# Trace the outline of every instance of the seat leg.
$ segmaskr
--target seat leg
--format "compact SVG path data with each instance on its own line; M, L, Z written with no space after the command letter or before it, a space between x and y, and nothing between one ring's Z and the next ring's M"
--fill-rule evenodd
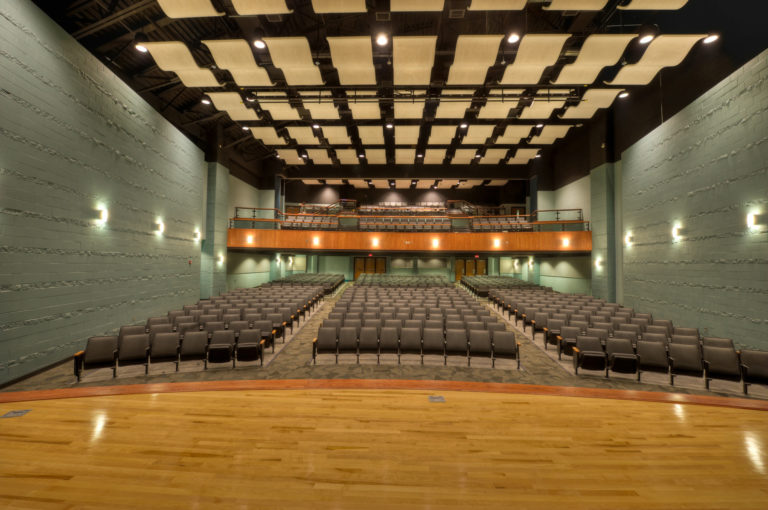
M118 371L118 365L119 365L117 360L115 360L115 363L113 367L113 377L114 379L117 375Z
M744 395L748 395L748 389L749 383L745 382L747 381L742 381L743 393Z

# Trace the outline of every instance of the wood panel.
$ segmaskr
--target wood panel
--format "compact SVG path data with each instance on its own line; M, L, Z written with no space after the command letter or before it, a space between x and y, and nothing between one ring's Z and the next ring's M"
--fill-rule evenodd
M465 265L465 275L469 276L473 276L476 274L475 267L475 260L473 259L467 259L464 261Z
M376 264L374 259L372 258L366 258L365 261L365 273L367 273L372 274L376 272Z
M425 233L317 231L271 230L259 229L228 229L228 248L252 248L262 250L277 250L328 251L404 252L411 251L425 252L482 253L583 253L592 251L592 233L588 231L568 232L465 233ZM563 241L566 237L570 242L568 247L563 247ZM378 246L373 247L374 239L378 239ZM248 242L248 236L252 236L252 241Z
M700 510L728 508L765 509L768 424L762 412L680 404L513 394L438 391L446 403L430 404L427 398L436 391L359 390L228 391L110 396L22 403L15 408L32 410L26 417L3 420L0 505L9 508L281 508L387 509L392 508L550 508L597 509L693 508ZM251 384L255 381L224 381L221 387ZM369 381L372 385L405 381ZM360 381L333 381L341 386Z
M458 258L455 262L455 281L460 281L462 276L465 274L465 265L463 260Z
M386 258L384 257L376 257L375 272L379 274L383 274L386 273Z
M358 257L354 259L354 281L355 279L356 281L360 274L364 273L365 271L365 259L360 257Z
M487 260L485 259L477 259L476 262L476 274L479 275L486 275L487 273Z

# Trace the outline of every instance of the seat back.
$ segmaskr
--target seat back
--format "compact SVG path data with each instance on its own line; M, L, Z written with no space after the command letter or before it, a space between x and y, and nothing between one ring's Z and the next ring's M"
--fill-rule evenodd
M608 355L615 354L635 354L632 343L629 339L617 338L608 338L606 344L605 350Z
M244 329L241 330L237 341L238 345L255 344L259 344L261 340L261 334L260 330L254 329Z
M603 352L603 346L599 338L595 336L579 335L576 339L576 346L582 353L587 352Z
M421 337L422 333L420 328L413 328L403 327L400 332L400 348L401 352L421 352Z
M173 326L167 322L160 324L153 324L149 326L149 333L151 338L158 334L165 333L169 333L173 332Z
M514 358L517 357L517 345L514 333L510 331L494 331L492 339L493 352L495 357L510 357Z
M316 348L318 353L336 352L337 346L337 329L333 327L321 327L318 331Z
M567 326L562 328L560 336L564 339L574 339L582 333L581 328L571 326Z
M338 346L339 352L346 351L344 352L356 351L358 339L358 328L354 326L344 326L340 328L338 335Z
M673 335L689 336L693 336L699 339L699 332L698 328L691 328L675 327L673 330Z
M469 333L469 346L471 354L491 354L491 343L490 332L486 330L471 330Z
M703 368L700 350L698 345L694 345L677 343L671 343L669 346L669 357L673 362L672 367L677 372L683 371L694 372L701 372Z
M158 333L152 336L150 340L150 353L153 358L165 358L174 357L178 354L180 341L179 333L167 332L169 333Z
M381 328L379 336L380 342L380 347L382 352L397 352L399 341L399 336L400 330L396 327L386 327Z
M666 326L654 325L648 325L644 331L644 335L650 333L657 334L661 334L665 336L668 336L669 332L668 328Z
M637 343L637 353L639 360L639 364L641 368L647 368L664 369L668 368L669 363L666 348L664 342L659 342L643 340L639 340Z
M235 331L238 335L242 331L250 328L250 324L246 321L237 320L229 323L228 326L228 330Z
M204 330L208 332L208 333L212 333L216 331L223 330L225 329L225 323L222 321L209 321L204 323Z
M716 347L727 348L735 351L734 343L731 339L715 337L705 337L701 339L703 347Z
M136 361L146 359L147 351L149 344L149 335L145 333L140 334L135 334L127 335L119 339L118 344L118 360L122 362L129 361Z
M741 363L744 367L745 375L745 380L749 382L757 382L768 383L768 351L746 350L742 350L740 355Z
M376 348L378 344L378 327L371 327L365 326L360 329L358 341L360 350L371 350Z
M119 331L118 338L121 339L126 336L131 335L138 335L146 333L146 327L143 325L130 325L128 326L121 326Z
M235 336L234 331L228 330L215 330L212 335L210 342L210 345L229 345L233 346L235 343Z
M118 348L118 336L95 336L88 339L85 350L84 359L85 364L95 364L110 363L114 361L115 354Z
M445 345L446 353L462 354L466 355L468 347L467 331L463 329L446 329Z
M707 370L707 375L711 377L723 377L733 379L739 378L741 373L738 355L734 349L730 347L717 347L704 345L702 359Z

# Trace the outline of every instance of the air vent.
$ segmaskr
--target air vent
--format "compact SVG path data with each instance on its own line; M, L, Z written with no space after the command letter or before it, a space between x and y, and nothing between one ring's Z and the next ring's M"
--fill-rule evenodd
M465 16L465 10L463 9L450 9L449 12L449 18L452 19L463 19Z
M383 11L385 12L377 12L375 13L375 17L376 21L382 22L386 22L391 21L391 13L387 11Z
M277 23L283 22L283 18L282 15L276 14L272 14L270 15L266 15L267 21Z

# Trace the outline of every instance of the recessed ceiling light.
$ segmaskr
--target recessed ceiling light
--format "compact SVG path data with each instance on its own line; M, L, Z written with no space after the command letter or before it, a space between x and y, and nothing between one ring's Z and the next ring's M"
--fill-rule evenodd
M366 156L363 154L359 154L358 156L359 158L363 158Z
M520 36L518 33L514 32L508 36L507 42L511 44L512 44L516 43L520 41Z
M623 91L617 96L622 99L629 97L629 93L627 91Z
M134 42L134 46L136 50L143 53L149 52L144 43L148 42L148 37L142 32L140 32L135 35Z
M417 158L421 158L424 156L421 154L417 154L416 158L417 156Z
M266 47L266 45L264 41L260 39L256 39L255 41L254 39L253 45L258 49L265 49Z
M384 33L379 33L376 38L376 42L378 46L383 46L387 45L389 41L388 36Z
M719 35L717 34L711 34L702 41L706 44L710 44L718 40L719 39Z
M468 125L467 123L461 123L460 126L460 128L465 129L469 126Z

